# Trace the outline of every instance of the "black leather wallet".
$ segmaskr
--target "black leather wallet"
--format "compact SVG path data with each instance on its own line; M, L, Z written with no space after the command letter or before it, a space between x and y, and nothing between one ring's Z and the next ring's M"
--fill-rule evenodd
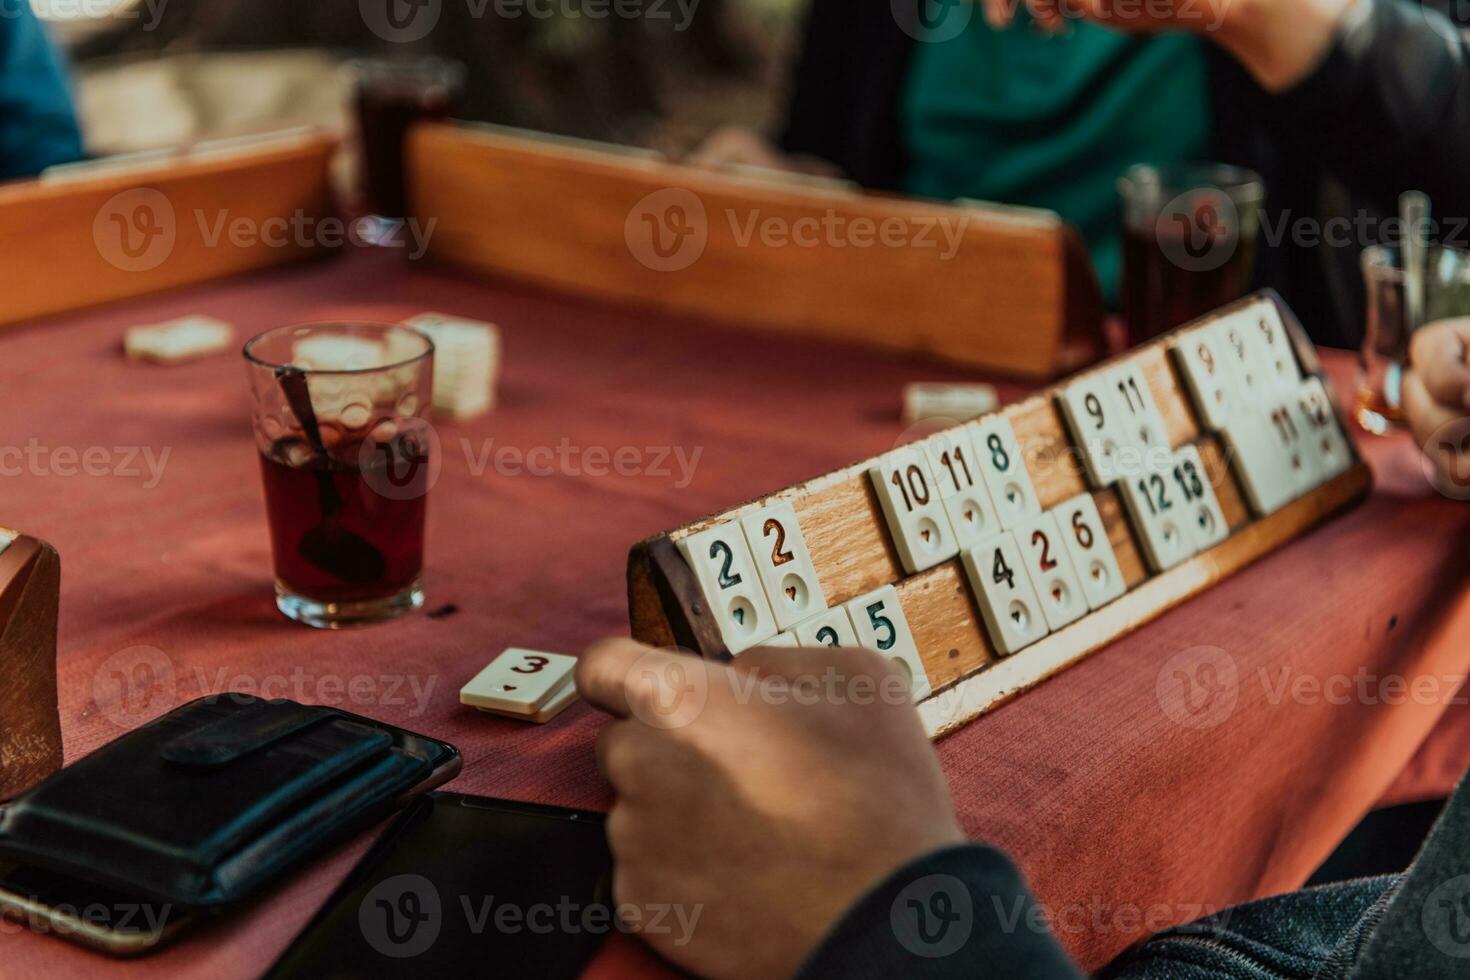
M454 746L338 710L227 693L203 698L180 707L71 764L15 799L0 814L0 857L13 865L46 870L189 910L215 909L240 901L304 863L311 855L386 816L393 809L455 776L461 763Z

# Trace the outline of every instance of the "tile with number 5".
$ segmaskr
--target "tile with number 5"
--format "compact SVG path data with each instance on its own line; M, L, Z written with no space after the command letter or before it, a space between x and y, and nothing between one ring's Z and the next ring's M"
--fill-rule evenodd
M757 645L778 633L775 619L760 582L742 528L736 523L731 522L704 529L678 541L678 547L694 573L730 653L736 654Z
M851 601L845 607L855 628L860 645L896 660L903 665L909 675L912 699L916 702L928 697L933 690L905 616L896 589L890 584Z
M817 577L795 510L789 502L779 502L746 515L740 521L763 587L779 628L785 630L826 608L826 599Z
M970 424L967 428L983 481L988 489L1001 529L1008 529L1041 512L1041 507L1027 468L1023 453L1010 422L1004 415L994 415Z

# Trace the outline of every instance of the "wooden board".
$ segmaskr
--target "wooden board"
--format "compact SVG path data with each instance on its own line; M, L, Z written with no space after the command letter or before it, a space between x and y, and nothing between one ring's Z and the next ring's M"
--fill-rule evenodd
M334 217L327 171L337 141L324 134L236 154L201 153L119 173L73 174L56 181L33 180L0 185L0 252L6 256L6 291L0 307L0 328L42 317L297 260L331 251L313 236L324 219ZM309 230L304 236L292 230L291 221Z
M1078 234L1051 212L993 206L962 206L863 193L850 187L814 186L810 180L776 181L695 170L653 157L480 127L432 124L413 132L408 153L411 209L421 222L437 221L428 254L438 260L560 290L756 326L932 354L954 361L1033 378L1050 378L1095 360L1102 352L1100 290ZM656 229L669 254L654 251L651 236ZM892 229L887 246L867 229Z
M58 769L63 761L58 707L56 649L60 564L58 554L46 543L21 534L0 553L0 801L10 799Z
M1254 520L1220 438L1202 430L1169 348L1171 334L1080 376L1106 371L1125 360L1141 365L1174 449L1192 443L1200 452L1231 534L1224 542L1164 573L1152 576L1116 488L1091 490L1129 591L1122 598L1009 657L1001 657L992 646L959 559L907 576L890 539L887 523L867 474L875 460L866 460L639 543L630 552L628 577L631 627L634 638L658 646L678 646L708 658L730 658L695 578L675 546L681 538L780 500L794 507L829 606L835 606L887 584L895 585L934 692L919 708L930 734L939 736L1016 695L1142 625L1363 498L1371 488L1371 473L1359 457L1345 473L1269 516ZM1026 465L1043 509L1049 509L1090 489L1056 402L1059 385L1003 409L1025 451ZM1305 374L1320 376L1320 365L1301 327L1274 295L1268 294L1279 306ZM1226 307L1206 320L1230 315L1259 297Z

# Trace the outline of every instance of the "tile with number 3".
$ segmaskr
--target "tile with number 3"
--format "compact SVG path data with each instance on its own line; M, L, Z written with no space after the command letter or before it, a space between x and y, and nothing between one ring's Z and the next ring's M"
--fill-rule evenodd
M848 610L844 607L836 607L795 626L791 631L795 636L800 646L809 648L824 647L854 648L862 645L858 640Z

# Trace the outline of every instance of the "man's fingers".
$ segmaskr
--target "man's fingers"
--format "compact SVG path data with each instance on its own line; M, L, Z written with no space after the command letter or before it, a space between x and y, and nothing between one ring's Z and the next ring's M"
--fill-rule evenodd
M592 705L619 718L629 717L631 710L627 697L627 680L634 667L655 651L651 648L630 639L617 638L598 642L582 653L577 662L574 678L579 694Z
M880 680L892 676L902 676L902 670L892 659L867 650L824 646L819 648L756 648L741 654L731 665L736 670L753 672L761 676L777 676L793 681L803 678L830 676L842 678L864 675Z
M1414 370L1428 395L1441 404L1458 409L1470 409L1470 365L1467 361L1467 352L1470 348L1470 317L1430 323L1414 334L1411 343L1410 357Z
M591 704L619 718L633 717L658 727L677 727L693 721L703 709L712 676L723 668L690 655L652 648L629 639L610 639L593 645L579 657L575 677L579 693Z
M1433 397L1416 369L1407 373L1404 378L1402 395L1405 412L1416 441L1435 464L1442 467L1453 452L1447 453L1440 447L1433 444L1433 435L1463 415L1458 410L1447 407Z

